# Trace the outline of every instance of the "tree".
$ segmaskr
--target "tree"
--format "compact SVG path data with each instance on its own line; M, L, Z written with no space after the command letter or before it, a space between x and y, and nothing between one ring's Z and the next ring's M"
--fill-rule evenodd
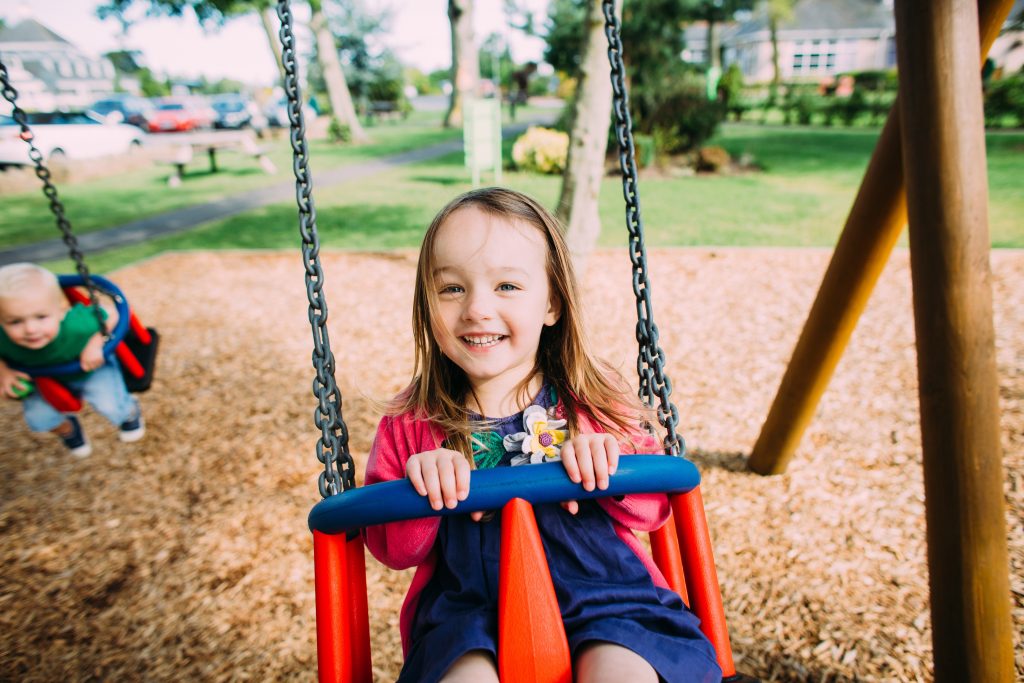
M781 83L781 72L779 55L778 32L778 27L792 18L795 0L765 0L765 10L768 20L770 39L772 50L772 56L773 76L770 91L770 98L772 102L776 101L779 87Z
M683 0L687 6L687 12L689 20L699 20L707 22L707 65L709 69L716 69L720 74L721 66L721 58L718 32L721 23L732 18L739 10L751 10L754 5L754 0Z
M452 88L449 107L444 120L444 128L462 126L464 99L475 94L479 80L479 59L473 35L473 0L448 0L448 12L451 28L452 54Z
M571 115L572 119L569 149L556 215L566 229L567 242L578 271L582 273L587 258L598 238L601 227L598 209L598 201L607 145L612 96L602 4L602 0L589 0L586 8L585 25L585 39L578 64L578 84ZM621 12L621 3L616 10Z
M310 26L314 34L317 47L317 59L323 75L333 115L339 123L348 127L352 141L358 144L368 142L369 138L362 126L356 113L341 64L334 37L329 28L327 20L323 12L321 0L308 0L312 12Z

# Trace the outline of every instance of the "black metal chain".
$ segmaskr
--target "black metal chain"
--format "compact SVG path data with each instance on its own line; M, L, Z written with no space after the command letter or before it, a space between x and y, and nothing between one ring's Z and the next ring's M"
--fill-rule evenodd
M629 234L630 257L633 267L633 288L636 299L638 320L636 330L636 336L639 346L637 369L640 380L639 397L647 406L653 406L655 395L659 400L656 417L666 431L664 446L668 454L681 455L685 452L685 443L677 432L678 410L671 400L672 384L664 369L666 355L659 345L659 332L654 320L643 225L640 214L640 204L632 127L622 55L623 51L614 0L602 0L613 93L613 106L615 117L615 130L623 181L623 192L626 204L626 223Z
M29 145L29 157L35 165L35 174L43 183L43 191L49 201L50 208L56 218L57 226L68 249L77 271L87 289L92 305L93 312L104 335L109 337L100 309L96 286L90 277L90 273L69 222L64 213L64 207L58 196L57 188L51 182L51 172L43 161L43 154L34 144L34 134L28 124L26 113L17 104L18 93L11 83L6 66L0 60L0 92L12 107L12 117L21 129L21 138Z
M312 178L308 163L309 159L297 72L293 18L288 0L277 0L277 14L281 23L279 34L282 46L282 58L285 71L284 85L287 97L294 173L296 178L296 196L299 212L299 222L305 271L305 280L314 347L312 359L316 374L312 387L318 402L313 421L322 432L316 446L316 456L325 467L318 480L319 493L324 498L355 487L355 468L348 446L348 430L342 416L341 395L335 380L335 359L331 350L327 325L328 313L326 298L323 291L324 275L319 256L319 239L316 224L316 213L312 195Z

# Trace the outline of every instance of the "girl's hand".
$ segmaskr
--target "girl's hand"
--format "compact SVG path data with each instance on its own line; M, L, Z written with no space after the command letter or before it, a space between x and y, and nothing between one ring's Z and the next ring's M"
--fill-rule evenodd
M462 454L451 449L440 448L433 450L415 454L406 462L406 474L416 491L422 496L426 496L432 509L440 510L444 507L454 509L459 502L467 498L470 486L470 465ZM474 512L471 516L477 522L482 516L483 512Z
M79 361L83 371L89 372L102 366L105 362L103 351L104 340L103 336L98 333L90 338L80 355Z
M582 484L585 491L604 490L608 488L610 476L614 474L617 468L619 457L619 445L610 434L585 434L574 437L561 448L561 461L571 481ZM577 514L579 507L576 500L562 502L562 507L572 514Z
M30 381L30 377L25 373L11 369L2 361L0 361L0 393L9 398L16 400L19 396L16 390L20 387L23 381Z

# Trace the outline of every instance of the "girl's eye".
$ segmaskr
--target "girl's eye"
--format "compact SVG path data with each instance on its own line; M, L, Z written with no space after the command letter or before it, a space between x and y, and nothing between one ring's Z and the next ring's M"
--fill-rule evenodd
M510 283L502 283L498 288L499 291L515 291L519 289L517 285Z
M441 290L440 294L444 295L447 294L459 294L464 291L462 287L458 285L445 285Z

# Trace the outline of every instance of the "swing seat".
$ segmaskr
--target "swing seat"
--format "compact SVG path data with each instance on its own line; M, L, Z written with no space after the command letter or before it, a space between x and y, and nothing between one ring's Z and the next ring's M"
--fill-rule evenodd
M473 471L469 497L454 509L433 510L405 479L359 487L322 500L309 513L309 527L313 533L316 594L318 669L320 682L368 683L372 678L362 529L367 526L414 518L460 514L473 510L503 509L499 597L499 675L502 682L572 683L570 654L531 505L572 499L581 500L637 493L668 493L672 510L666 525L651 534L654 558L672 588L680 594L701 621L701 628L714 646L726 682L756 681L735 672L699 487L700 476L695 466L686 459L659 455L631 455L620 458L619 468L606 490L588 492L570 481L561 463Z
M122 291L108 279L92 274L91 279L98 290L110 297L115 304L118 316L117 322L104 346L104 358L116 357L127 388L131 393L139 393L148 390L152 382L159 339L157 331L153 328L143 326L131 310ZM31 368L20 366L11 366L31 376L41 396L55 408L64 413L80 412L82 406L80 398L60 381L61 376L80 374L83 370L77 360L57 365ZM58 275L58 281L69 302L91 305L89 297L77 288L85 285L84 278L78 275Z

